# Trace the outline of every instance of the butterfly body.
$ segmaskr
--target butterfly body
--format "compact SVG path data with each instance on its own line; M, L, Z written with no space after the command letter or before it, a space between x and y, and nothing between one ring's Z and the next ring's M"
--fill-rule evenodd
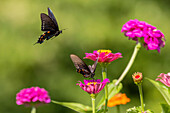
M97 65L98 60L98 58L92 66L91 65L87 66L84 62L84 61L80 59L77 55L71 54L70 57L73 62L75 67L76 67L78 73L82 74L85 78L93 78L95 74L95 70Z
M48 8L48 15L44 13L41 13L40 17L41 15L41 30L46 32L44 33L40 36L38 40L35 44L37 43L41 43L40 44L44 42L44 40L48 40L52 38L54 35L55 37L58 36L61 32L62 34L62 30L59 30L59 28L55 17L54 16L54 15L51 10L52 9Z

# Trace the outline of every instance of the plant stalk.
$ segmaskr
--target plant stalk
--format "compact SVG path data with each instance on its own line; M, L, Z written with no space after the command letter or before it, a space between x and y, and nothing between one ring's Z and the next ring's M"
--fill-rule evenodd
M141 104L142 112L144 112L144 108L143 97L142 87L142 83L138 84L139 91Z
M120 113L120 105L115 106L117 107L117 113Z
M135 46L134 51L130 60L124 71L117 81L116 80L115 86L117 86L124 78L132 66L132 64L133 64L138 52L139 51L141 47L141 43L139 41L138 44Z
M32 113L36 113L36 107L33 106L31 112Z
M95 104L95 94L91 94L92 104L92 113L96 113Z
M108 99L108 85L106 83L105 90L105 102L104 113L108 112L107 111L107 107ZM102 68L102 74L103 80L107 78L107 65L103 65Z

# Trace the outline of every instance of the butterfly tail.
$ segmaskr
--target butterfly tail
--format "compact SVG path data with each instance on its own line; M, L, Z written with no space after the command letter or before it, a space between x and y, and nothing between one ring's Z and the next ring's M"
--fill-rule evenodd
M32 45L34 45L38 44L38 42L37 42Z

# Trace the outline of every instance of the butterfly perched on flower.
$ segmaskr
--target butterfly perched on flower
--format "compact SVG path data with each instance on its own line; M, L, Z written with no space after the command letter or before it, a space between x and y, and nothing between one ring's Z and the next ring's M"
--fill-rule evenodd
M82 74L85 78L93 78L95 74L96 67L98 62L98 58L93 65L91 65L87 66L82 59L77 56L78 55L71 54L70 57L72 61L73 62L75 67L76 67L78 73Z
M48 15L44 13L41 13L40 17L41 15L41 30L43 31L47 31L41 35L38 40L35 44L40 43L40 44L44 42L44 40L48 40L52 38L54 35L55 37L58 36L61 32L62 34L62 30L59 30L59 28L55 17L50 8L48 8Z

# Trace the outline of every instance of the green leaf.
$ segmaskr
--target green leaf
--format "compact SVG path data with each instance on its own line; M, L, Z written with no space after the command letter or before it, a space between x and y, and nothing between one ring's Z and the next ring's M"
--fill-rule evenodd
M104 111L104 109L100 109L99 111L98 109L96 113L103 113Z
M80 113L91 113L92 112L92 108L88 106L78 103L68 102L60 102L52 100L53 103L61 105L69 108Z
M170 113L170 105L166 104L161 104L162 108L162 113Z
M157 82L148 78L145 79L147 79L158 89L163 96L167 103L170 105L170 90L167 88L169 87L167 87L161 83L159 82Z
M115 85L115 84L117 80L113 80L112 82L108 84L108 99L109 99L115 95L115 94L119 93L123 86L121 83L116 86ZM102 106L104 105L105 101L105 96L104 94L96 107L98 109Z

